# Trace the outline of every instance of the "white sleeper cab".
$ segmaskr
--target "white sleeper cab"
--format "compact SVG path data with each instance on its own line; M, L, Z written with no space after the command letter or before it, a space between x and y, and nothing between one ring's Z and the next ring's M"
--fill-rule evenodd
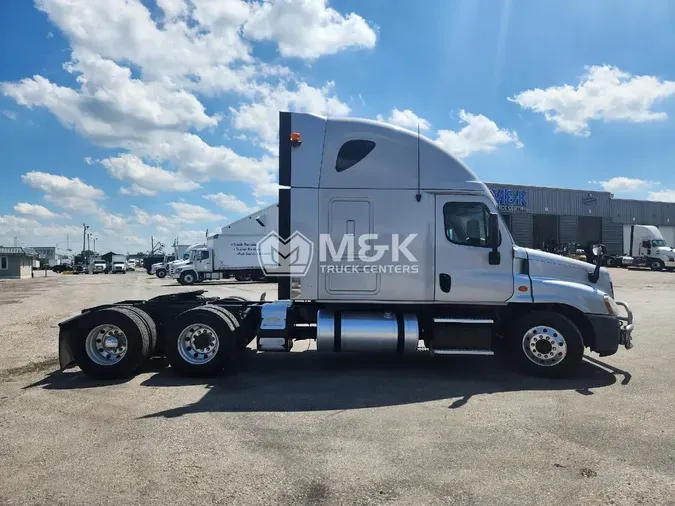
M173 277L193 272L184 284L215 278L238 266L278 280L278 301L247 301L241 298L208 298L202 290L96 307L60 324L60 366L78 365L91 376L112 377L133 374L150 355L164 355L180 373L206 376L231 367L239 355L255 339L257 351L288 352L298 340L315 339L318 352L428 353L434 355L489 355L506 352L528 372L546 376L566 376L574 372L587 348L603 356L615 354L620 346L632 348L633 315L626 304L615 300L610 272L602 266L602 245L598 245L596 265L517 246L499 213L493 195L466 165L431 141L408 130L370 120L323 117L309 114L280 112L278 227L247 228L244 236L217 234L208 239L206 247L192 249L190 261L175 269Z

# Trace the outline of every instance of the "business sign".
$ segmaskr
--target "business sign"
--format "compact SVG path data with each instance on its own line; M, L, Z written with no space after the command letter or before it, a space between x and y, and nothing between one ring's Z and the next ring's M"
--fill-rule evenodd
M501 212L506 213L518 212L525 213L530 212L527 199L528 195L527 190L517 189L516 190L501 188L494 189L490 189L493 195Z

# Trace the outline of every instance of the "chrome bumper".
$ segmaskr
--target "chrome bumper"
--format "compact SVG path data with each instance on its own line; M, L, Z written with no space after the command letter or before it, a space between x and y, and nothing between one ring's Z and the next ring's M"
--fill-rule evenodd
M634 328L633 321L633 314L629 307L625 302L615 301L617 305L618 305L624 308L628 316L616 316L621 322L620 337L619 344L624 346L626 349L630 349L633 347L632 340L632 332Z

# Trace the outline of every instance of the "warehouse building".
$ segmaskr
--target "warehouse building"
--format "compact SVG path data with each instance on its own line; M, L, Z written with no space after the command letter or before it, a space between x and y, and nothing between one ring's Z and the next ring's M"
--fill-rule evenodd
M0 279L23 279L32 277L33 269L33 260L37 257L37 253L33 250L29 248L17 247L4 247L0 246Z
M668 245L675 246L675 203L618 199L608 192L488 183L503 216L517 244L526 247L541 248L544 243L553 239L559 243L575 242L584 246L589 242L600 242L606 245L609 254L628 253L627 246L631 224L654 225L660 229Z

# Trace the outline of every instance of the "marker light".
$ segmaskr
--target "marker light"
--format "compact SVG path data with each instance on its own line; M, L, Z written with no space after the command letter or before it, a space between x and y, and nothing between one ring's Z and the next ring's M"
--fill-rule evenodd
M290 142L293 147L296 147L301 145L302 141L301 135L298 133L291 133L290 136Z

